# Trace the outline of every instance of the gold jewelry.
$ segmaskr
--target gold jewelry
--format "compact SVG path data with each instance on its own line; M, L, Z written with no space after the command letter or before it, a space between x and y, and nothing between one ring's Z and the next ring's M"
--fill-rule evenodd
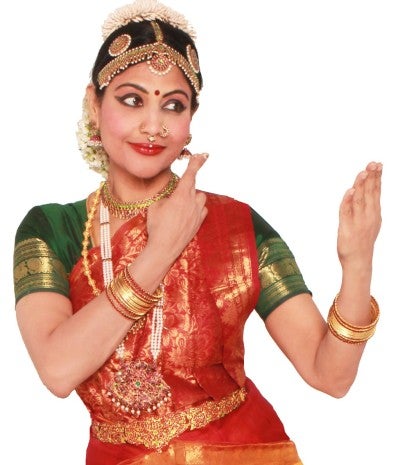
M129 273L127 266L115 279L112 264L112 253L109 218L109 210L100 200L103 184L101 184L97 191L85 225L84 238L82 250L84 272L95 296L99 295L100 291L91 275L88 258L89 237L97 207L100 201L100 230L101 242L100 247L103 266L103 281L106 294L112 306L122 315L132 321L130 332L139 330L144 327L148 311L153 308L150 344L152 359L150 363L144 360L131 359L125 355L127 351L125 345L126 336L120 343L115 352L118 366L112 376L108 385L107 394L114 407L139 418L142 411L152 414L162 405L171 400L171 392L170 388L163 378L157 363L161 348L163 325L164 286L161 282L159 289L154 294L150 294L140 287Z
M121 219L127 219L144 210L157 201L168 196L173 192L177 185L179 178L176 174L172 173L171 178L166 187L156 195L151 198L131 203L120 203L112 197L107 188L107 183L103 181L95 193L92 206L88 214L88 218L85 224L85 229L83 233L82 249L81 254L82 258L83 272L87 278L94 295L99 295L100 291L91 275L88 257L88 249L90 242L90 235L95 214L101 197L104 203L113 215Z
M104 183L101 193L102 200L104 204L109 210L112 215L120 219L128 219L134 216L140 212L147 209L151 205L161 199L170 196L175 189L180 178L176 174L172 173L169 181L165 188L151 198L146 199L134 202L120 202L113 196L109 190L108 182Z
M130 48L131 42L128 43L127 34L126 32L113 40L109 47L109 55L111 59L98 73L97 80L100 90L108 86L114 76L124 70L129 66L144 62L148 64L150 71L158 75L166 75L176 64L181 69L193 87L197 95L200 93L201 85L199 76L200 72L198 58L196 50L189 44L186 49L186 57L172 47L163 42L164 38L162 31L159 25L156 21L151 21L156 40L154 43L141 45L136 47ZM120 44L124 44L123 48Z
M178 157L179 160L187 159L191 157L192 155L192 154L185 146L180 153Z
M247 396L247 392L245 388L240 388L226 396L216 400L207 400L190 407L183 408L182 410L174 410L159 416L144 419L134 418L128 422L108 422L92 421L91 430L95 438L103 442L118 444L139 444L151 449L160 449L168 445L170 441L179 436L186 431L193 430L206 427L210 423L224 417L239 407L245 400Z
M150 294L145 291L138 285L128 273L127 271L123 271L114 278L106 288L105 292L110 302L116 310L124 316L135 321L140 319L147 314L150 310L162 297L162 291L157 292L154 294ZM134 290L131 286L131 282L135 286ZM129 282L127 277L129 275Z
M170 132L168 128L165 124L162 124L161 131L159 133L160 137L165 138L169 135Z
M164 122L161 127L161 129L158 133L161 138L165 138L170 134L170 130L169 129ZM148 134L147 137L147 138L150 143L154 143L156 139L156 135L152 134ZM147 132L143 124L141 124L139 128L139 132L143 134Z
M192 139L192 135L190 134L189 134L185 142L185 146L180 153L178 157L179 160L187 159L191 157L192 155L192 154L188 148L186 146L190 143Z
M88 259L88 249L90 241L90 233L92 228L93 222L94 217L99 203L102 190L105 183L102 182L96 192L94 198L92 206L88 214L88 218L85 224L85 229L83 233L82 249L81 254L82 258L83 272L86 277L94 295L96 296L100 294L100 291L91 275Z
M328 326L333 335L344 342L352 344L357 344L365 342L373 336L375 332L380 313L379 307L375 299L371 296L370 306L371 304L371 323L364 326L358 326L350 323L343 319L338 311L337 304L338 296L337 294L329 311L328 318Z
M147 138L150 143L154 143L156 139L155 135L151 134L149 134L148 133ZM142 122L139 127L139 132L142 134L144 134L148 131L146 131L144 126Z
M154 304L158 302L162 296L162 290L160 287L155 293L151 294L146 291L142 288L139 285L134 279L130 273L128 267L125 267L123 271L124 278L128 284L142 301L150 304Z

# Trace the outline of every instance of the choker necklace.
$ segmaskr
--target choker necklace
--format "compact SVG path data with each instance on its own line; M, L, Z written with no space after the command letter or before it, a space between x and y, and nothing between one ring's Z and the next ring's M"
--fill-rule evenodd
M117 199L111 194L108 181L104 183L101 192L102 201L112 215L117 218L122 219L130 219L141 211L146 210L151 205L159 200L169 196L176 188L179 178L176 174L172 173L168 184L159 192L152 197L146 199L133 202L122 202Z

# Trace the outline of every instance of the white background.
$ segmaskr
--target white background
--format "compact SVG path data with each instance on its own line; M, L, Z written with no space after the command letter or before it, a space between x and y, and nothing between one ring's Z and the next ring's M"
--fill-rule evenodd
M248 374L277 409L289 434L295 441L305 465L372 465L398 462L399 383L397 379L400 322L398 308L398 240L400 84L399 48L400 42L400 9L398 1L248 0L244 2L170 0L167 4L186 14L198 31L198 45L205 84L200 108L193 122L191 150L211 153L197 180L199 188L231 195L254 206L280 233L291 248L324 317L340 284L340 269L336 255L337 210L342 195L370 159L384 162L383 225L376 249L372 292L381 304L382 316L375 338L369 342L356 381L347 397L337 401L308 387L269 339L258 316L252 316L246 329L246 361ZM63 400L53 397L41 383L27 355L15 323L12 280L12 254L15 229L29 208L38 203L74 201L85 197L99 185L100 177L88 170L77 149L75 134L85 84L100 43L100 25L111 10L125 3L114 0L86 0L79 2L26 1L1 3L1 127L2 179L0 190L2 203L1 240L1 323L0 327L2 455L8 464L83 465L89 425L88 413L74 394Z

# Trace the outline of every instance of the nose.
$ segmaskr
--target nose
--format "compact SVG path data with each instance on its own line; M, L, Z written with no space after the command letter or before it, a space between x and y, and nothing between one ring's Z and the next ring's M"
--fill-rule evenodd
M159 121L153 121L147 120L141 123L139 127L139 132L142 134L146 134L149 142L155 142L157 136L162 138L166 138L170 133L170 131L165 122Z

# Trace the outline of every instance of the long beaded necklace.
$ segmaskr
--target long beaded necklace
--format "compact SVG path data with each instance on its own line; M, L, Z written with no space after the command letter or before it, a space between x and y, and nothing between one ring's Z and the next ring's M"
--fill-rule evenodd
M108 385L107 395L116 407L137 417L144 411L151 413L155 411L162 405L170 400L171 396L170 388L164 380L157 365L157 360L161 351L164 300L162 296L153 310L150 349L153 360L151 364L141 360L125 360L127 353L125 344L128 334L116 349L116 355L122 364L114 378ZM97 190L85 226L82 245L82 257L83 271L95 296L99 295L100 291L91 275L88 258L88 250L90 239L90 233L96 211L100 201L100 247L104 287L108 286L114 277L112 262L112 256L110 226L110 215L109 206L103 203L103 192L107 184L103 182ZM171 194L175 188L179 179L174 173L168 184L161 192L150 199L142 202L135 202L136 207L128 209L130 217L147 208L153 203ZM137 330L145 325L143 318L130 330ZM115 208L120 204L111 196L108 190L108 194L106 198L111 199ZM137 204L146 205L139 209ZM120 212L120 208L116 208L115 212Z

